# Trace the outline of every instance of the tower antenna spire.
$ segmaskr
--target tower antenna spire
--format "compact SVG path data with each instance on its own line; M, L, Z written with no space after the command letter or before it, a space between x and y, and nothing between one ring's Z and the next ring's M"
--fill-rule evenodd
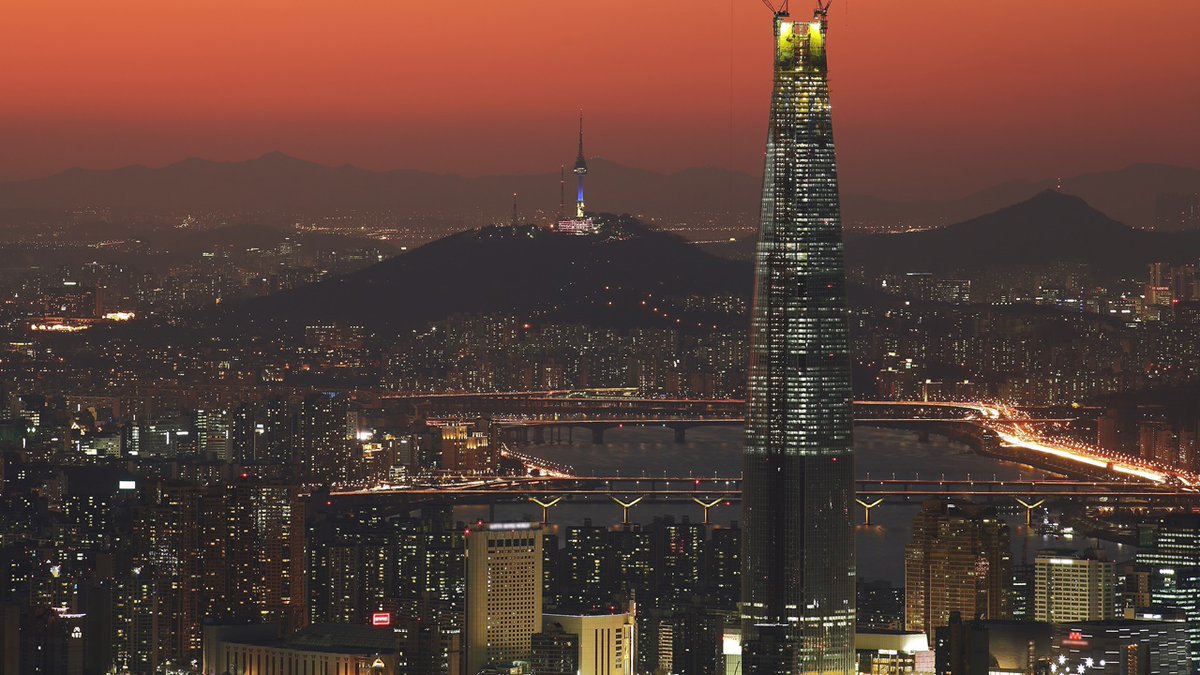
M579 144L578 155L581 159L584 155L583 148L583 114L581 109L579 116L579 131L578 138Z

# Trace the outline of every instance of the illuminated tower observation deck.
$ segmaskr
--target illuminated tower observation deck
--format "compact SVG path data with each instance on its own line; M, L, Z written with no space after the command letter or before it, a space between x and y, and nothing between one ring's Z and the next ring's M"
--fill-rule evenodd
M766 156L759 244L756 253L756 291L752 316L746 434L743 462L743 518L742 586L743 666L747 675L766 673L855 673L855 566L851 508L853 497L852 411L841 221L825 56L826 12L822 4L811 21L791 22L785 9L774 16L774 81Z

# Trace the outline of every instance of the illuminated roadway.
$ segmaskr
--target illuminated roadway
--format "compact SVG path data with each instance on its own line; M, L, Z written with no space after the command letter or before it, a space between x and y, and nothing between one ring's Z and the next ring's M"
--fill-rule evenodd
M696 502L707 509L721 502L741 501L740 479L725 477L698 478L688 477L540 477L486 478L454 484L413 486L381 485L365 489L334 491L330 496L347 497L403 496L421 501L485 504L534 502L545 507L562 502L585 502L596 498L627 502L646 499L658 502ZM1112 481L1056 480L945 480L861 479L856 481L856 496L867 510L881 503L909 503L931 498L965 498L987 502L1020 503L1027 508L1039 507L1047 499L1065 498L1100 506L1165 506L1194 505L1200 501L1200 493L1186 488Z
M1193 473L1173 468L1162 463L1108 451L1102 448L1071 439L1050 437L1036 429L1024 413L1012 407L999 404L994 405L976 404L981 413L988 415L980 424L995 433L1005 445L1055 457L1089 467L1092 472L1100 470L1121 475L1130 479L1159 484L1173 483L1185 488L1193 488L1200 484L1200 477Z
M449 418L477 412L500 413L491 419L502 427L590 426L594 428L633 425L687 426L724 424L740 425L744 402L736 399L667 399L637 398L627 389L597 390L487 393L481 394L438 394L385 397L391 401L442 412ZM1065 418L1035 418L1015 407L1000 403L924 401L855 401L855 408L889 407L907 409L961 411L961 415L943 418L938 416L884 417L856 415L860 423L956 422L973 425L993 434L1000 446L1021 452L1031 463L1040 458L1054 466L1091 475L1102 474L1128 482L1177 487L1186 491L1200 487L1200 475L1170 467L1160 462L1113 452L1053 433L1044 427L1072 421ZM547 465L548 473L567 474L562 469Z

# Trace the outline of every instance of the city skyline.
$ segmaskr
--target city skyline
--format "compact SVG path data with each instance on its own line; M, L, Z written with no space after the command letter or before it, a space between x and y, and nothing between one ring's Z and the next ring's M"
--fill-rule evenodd
M1200 675L1200 171L1160 163L1196 157L1190 32L1200 8L1126 8L1111 0L1061 0L1032 12L997 2L864 5L855 0L710 0L677 6L593 1L447 7L386 0L177 4L132 0L102 8L64 0L49 9L27 2L0 26L0 59L15 53L0 90L22 92L0 110L0 128L15 140L0 167L0 675ZM196 145L213 158L4 181L14 167L168 156ZM468 175L352 167L349 162L447 166ZM956 199L953 193L1014 175L1041 175ZM665 172L701 161L734 168ZM846 195L857 184L895 198ZM1078 174L1110 160L1125 170Z
M699 4L685 13L669 7L584 4L550 9L522 1L492 19L495 29L513 37L490 51L500 76L488 80L489 131L472 129L475 111L449 83L470 56L450 49L469 22L439 22L439 7L366 4L351 10L321 2L288 14L297 30L276 34L268 30L279 7L262 1L233 17L230 3L216 3L199 12L144 8L127 15L76 2L70 21L58 24L41 8L30 4L10 15L0 36L13 67L0 76L0 87L25 94L0 113L10 148L0 178L30 178L77 166L160 165L195 155L234 161L278 150L327 164L491 174L555 167L569 156L574 111L587 110L594 145L615 161L662 171L714 164L756 174L760 167L754 139L760 139L766 116L751 103L768 92L769 79L756 67L763 55L753 36L763 9L759 3ZM852 194L944 198L1012 179L1070 175L1143 161L1190 164L1200 141L1187 111L1198 108L1194 88L1186 87L1186 64L1200 60L1185 32L1200 10L1188 2L1158 5L1150 15L1131 16L1124 3L1071 0L1043 7L1028 18L997 2L964 8L949 2L924 5L918 15L901 5L848 3L843 12L842 72L832 86L839 101L845 188ZM1105 35L1137 35L1148 22L1157 31L1155 40L1138 40L1138 59L1114 58ZM658 36L683 31L705 35L711 49L658 53ZM1006 51L985 39L997 25L1019 24L1022 48ZM583 53L568 57L576 25L589 25ZM927 72L921 87L903 86L914 61ZM397 45L389 36L400 27L426 37ZM1127 133L1144 110L1154 111L1155 124ZM883 93L893 102L890 114L879 116L876 101ZM635 21L646 30L605 41ZM681 100L692 101L691 114L680 118L673 107ZM919 36L900 38L902 25L920 24ZM223 50L183 50L179 44L215 44ZM89 100L86 120L75 112L79 98ZM905 58L895 58L897 40L903 38ZM688 141L698 135L714 140L700 146Z

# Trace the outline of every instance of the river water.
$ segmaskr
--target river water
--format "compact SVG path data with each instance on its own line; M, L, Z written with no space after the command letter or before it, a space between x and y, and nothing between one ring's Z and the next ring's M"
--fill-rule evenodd
M634 427L606 430L603 445L592 445L590 432L575 434L573 443L524 447L521 452L572 466L578 475L635 476L740 476L742 431L723 427L700 427L688 430L685 444L675 444L672 430ZM855 430L856 471L860 478L925 478L1007 480L1045 478L1049 475L1028 467L974 454L968 446L934 435L922 443L914 432L859 426ZM883 505L873 510L871 527L858 526L856 535L859 577L870 580L881 579L903 584L903 551L911 536L911 525L920 505ZM1011 527L1014 564L1030 560L1040 548L1084 548L1096 542L1077 537L1070 539L1041 535L1025 528L1023 511L1015 504L1005 513ZM614 503L600 501L593 503L556 505L550 512L550 521L561 526L580 524L587 517L597 524L619 523L622 510ZM631 509L630 521L648 523L657 515L687 516L694 522L702 521L702 509L699 505L677 504L640 504ZM540 520L540 508L532 506L497 506L495 518ZM740 508L736 502L711 509L712 523L724 523L740 519ZM1132 557L1132 548L1104 544L1110 555L1119 561ZM862 523L863 508L855 507L856 522Z

